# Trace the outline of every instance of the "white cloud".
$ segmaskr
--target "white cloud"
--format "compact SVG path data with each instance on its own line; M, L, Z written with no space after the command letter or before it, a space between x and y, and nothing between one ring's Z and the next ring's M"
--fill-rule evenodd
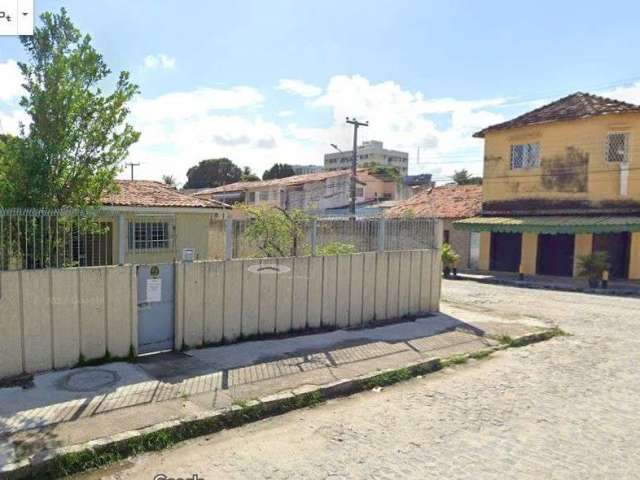
M455 169L467 168L474 173L481 173L482 141L471 138L472 133L488 125L504 120L504 116L494 112L504 105L504 99L459 100L452 98L427 98L421 91L411 91L392 81L374 83L359 75L349 76L339 75L331 78L324 88L293 80L282 80L277 87L308 99L286 109L275 108L269 115L265 112L266 99L260 91L251 86L207 87L169 93L152 98L138 97L131 105L130 122L143 133L140 140L131 150L129 159L143 164L136 172L138 178L159 179L162 174L173 174L181 181L185 181L188 168L205 158L228 157L241 166L249 166L259 174L274 163L321 164L325 153L331 150L328 144L335 143L348 150L352 142L352 128L344 123L347 116L370 121L370 127L360 129L360 140L381 139L387 148L407 151L410 155L410 173L433 172L440 177L452 174ZM0 132L18 133L19 122L27 123L28 119L16 102L22 90L19 70L14 60L0 64ZM312 126L306 121L290 122L293 115L297 118L314 118ZM638 92L630 88L613 93L630 96ZM421 150L421 165L414 164L417 147ZM162 68L161 60L157 59L156 68Z
M150 99L141 98L132 105L133 124L142 131L141 140L131 149L131 158L142 163L138 178L159 178L161 174L172 174L184 182L187 169L203 159L227 156L240 166L249 166L259 174L275 162L302 164L321 164L331 142L345 149L350 149L353 130L344 122L347 115L370 121L370 127L360 129L360 140L377 139L384 141L386 147L410 152L410 173L431 172L441 177L451 175L456 169L467 168L474 173L482 173L482 142L471 137L474 131L505 119L491 110L503 103L502 99L473 100L469 101L449 98L428 99L420 92L408 91L395 82L372 83L362 76L336 76L331 78L323 95L304 105L308 110L302 113L320 118L330 115L328 125L319 127L310 127L299 122L280 125L275 119L288 117L290 110L276 110L271 120L258 114L266 100L258 90L247 86L213 89L207 88L171 93ZM422 164L415 165L415 153L420 146Z
M160 54L154 55L149 55L144 58L144 67L148 69L159 69L170 70L175 68L176 59L165 54Z
M200 88L196 90L170 93L152 99L140 98L133 103L131 121L142 133L140 141L132 147L129 158L142 164L137 171L138 178L158 179L163 174L172 174L182 181L186 180L186 170L202 160L208 158L228 157L241 166L249 166L260 174L273 163L301 156L304 147L285 137L280 126L257 115L255 110L261 108L264 98L260 92L252 87L238 86L225 89Z
M369 121L370 126L359 130L362 139L378 139L385 142L385 147L410 152L410 173L434 170L437 165L433 162L441 162L444 173L449 174L460 168L467 168L476 173L482 173L482 142L472 138L474 132L484 127L504 120L502 115L492 112L492 108L501 105L505 100L500 98L468 101L449 98L427 99L422 92L406 90L392 80L374 84L360 75L350 76L339 75L331 78L325 94L314 100L313 106L330 108L333 122L330 127L322 131L305 129L294 125L290 127L293 135L301 139L318 138L322 144L337 143L344 149L351 148L352 128L344 123L347 116ZM421 165L411 164L419 146L421 151L421 158L425 163ZM445 126L436 121L434 115L446 116ZM448 162L455 157L456 163ZM459 162L469 160L465 165Z
M21 123L27 125L29 118L18 104L19 97L24 94L24 90L22 86L23 78L16 61L10 59L3 63L0 63L0 133L9 133L14 135L19 133L19 126Z
M16 109L5 112L0 109L0 133L16 135L20 134L20 124L24 125L28 128L30 121L30 119L26 113L21 109Z
M291 79L281 79L278 84L276 88L279 90L296 95L309 98L316 97L322 94L323 89L315 85L309 84L299 80Z
M143 121L148 120L153 121L182 119L201 115L214 110L231 110L253 106L258 106L264 101L264 97L255 88L244 86L236 86L228 89L201 88L192 91L168 93L153 99L147 99L141 98L134 102L131 109L134 116Z
M631 85L619 87L608 91L602 92L601 95L619 100L624 101L638 105L640 105L640 82L637 82Z
M22 85L23 81L22 75L16 61L10 59L3 63L0 63L0 102L8 102L22 95L23 91Z

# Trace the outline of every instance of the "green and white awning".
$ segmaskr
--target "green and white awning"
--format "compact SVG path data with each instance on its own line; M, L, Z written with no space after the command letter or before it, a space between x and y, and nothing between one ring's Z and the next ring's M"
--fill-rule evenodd
M532 233L555 234L603 233L632 232L640 232L640 216L534 216L530 217L477 217L464 219L454 222L455 229L478 232L492 232Z

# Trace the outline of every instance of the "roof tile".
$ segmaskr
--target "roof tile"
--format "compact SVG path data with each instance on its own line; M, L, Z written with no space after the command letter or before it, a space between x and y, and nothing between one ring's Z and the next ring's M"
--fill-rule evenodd
M430 217L452 219L473 217L480 214L482 201L482 187L478 185L445 185L424 191L408 199L389 209L385 215L391 218L403 217L407 215L418 217Z
M602 115L617 114L631 112L640 112L640 106L617 100L581 92L577 92L531 111L505 122L490 126L474 134L474 137L483 138L487 132L492 131L526 126L564 120L572 120Z
M197 208L216 208L227 206L221 202L203 200L198 198L181 193L170 187L160 182L143 180L117 180L118 192L106 195L102 199L103 205L117 206L140 207L174 207Z

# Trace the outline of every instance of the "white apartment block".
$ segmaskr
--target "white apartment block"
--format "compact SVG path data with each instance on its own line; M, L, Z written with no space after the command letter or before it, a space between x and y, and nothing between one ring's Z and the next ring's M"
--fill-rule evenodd
M373 140L364 142L358 148L358 157L357 161L359 166L368 163L392 166L396 167L402 176L408 175L408 153L394 150L388 150L383 148L383 142ZM326 171L345 169L351 168L352 158L352 151L329 153L324 155L324 166Z

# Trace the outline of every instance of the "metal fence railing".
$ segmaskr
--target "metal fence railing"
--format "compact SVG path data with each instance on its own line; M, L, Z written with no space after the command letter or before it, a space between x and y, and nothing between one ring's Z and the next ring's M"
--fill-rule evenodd
M333 253L351 253L381 250L405 250L439 248L437 230L438 220L429 218L405 219L386 219L377 217L352 219L348 218L315 219L302 226L302 231L295 245L286 241L281 249L285 256L318 255ZM246 235L252 220L229 220L227 226L228 231L225 242L231 242L231 246L227 253L227 257L234 258L264 257L266 253L262 247ZM218 231L225 229L220 221L220 225L216 227Z
M113 263L113 252L112 219L95 211L20 209L0 209L0 270L12 270L104 265Z
M438 248L437 220L425 218L410 219L358 218L325 218L306 220L297 226L297 235L293 236L269 227L257 238L248 234L254 220L211 220L205 223L188 221L177 222L176 214L119 213L105 209L77 210L0 209L0 270L13 270L111 265L121 263L159 263L183 260L188 257L178 251L177 238L182 238L182 248L194 242L201 246L191 259L251 258L277 256L324 255L389 250L406 250ZM266 248L271 236L276 237L276 241ZM183 231L178 232L178 224Z

